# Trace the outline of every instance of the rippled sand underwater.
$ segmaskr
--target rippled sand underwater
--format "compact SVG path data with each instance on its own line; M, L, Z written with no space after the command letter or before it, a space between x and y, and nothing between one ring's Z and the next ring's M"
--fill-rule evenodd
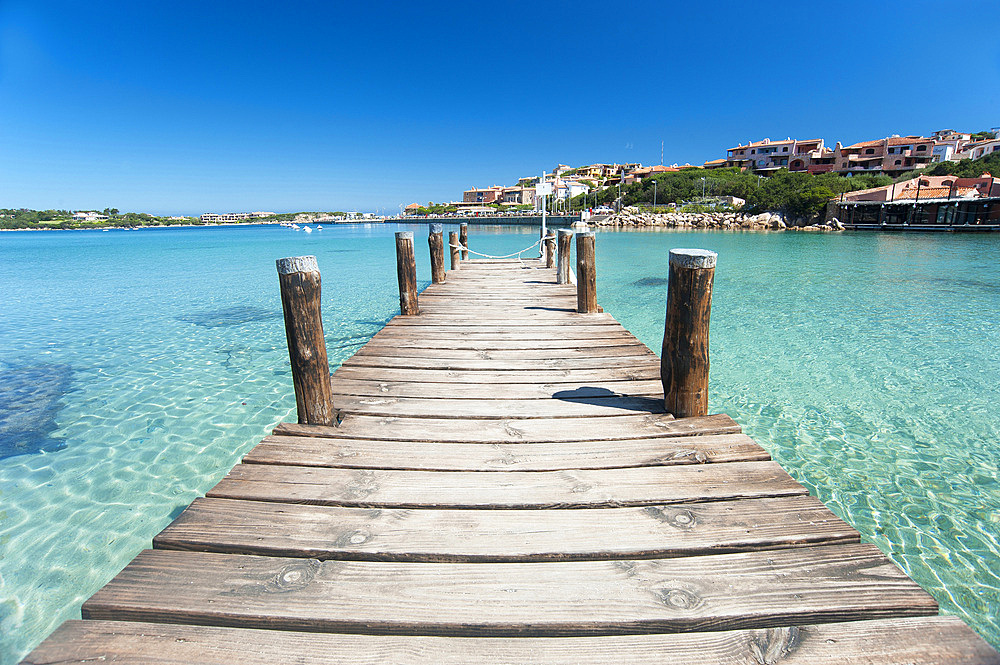
M273 227L0 234L0 292L11 295L0 302L0 664L13 663L63 620L79 616L79 605L117 572L195 497L203 494L278 421L295 417L273 259L315 253L323 275L324 315L330 359L334 366L361 346L398 310L392 226L327 227L311 234ZM1000 644L1000 548L998 472L1000 377L1000 270L995 261L1000 238L944 235L645 232L601 232L597 239L599 303L658 352L662 333L667 249L700 246L720 252L712 314L711 409L729 413L800 481L935 595L945 611L958 613L995 645ZM507 253L532 243L537 229L470 228L471 245L489 253ZM422 226L415 229L420 286L430 279Z

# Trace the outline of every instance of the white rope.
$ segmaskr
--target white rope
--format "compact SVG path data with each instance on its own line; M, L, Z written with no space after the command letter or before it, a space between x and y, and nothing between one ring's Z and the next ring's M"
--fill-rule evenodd
M466 251L478 256L491 259L502 259L516 257L523 265L523 261L521 258L521 254L530 250L539 245L542 241L541 237L540 239L531 245L517 252L506 255L499 256L486 254L474 251L465 246L448 243L450 247L464 251Z

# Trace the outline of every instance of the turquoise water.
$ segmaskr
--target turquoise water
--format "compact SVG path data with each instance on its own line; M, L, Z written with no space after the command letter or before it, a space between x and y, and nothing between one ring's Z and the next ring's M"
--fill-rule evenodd
M325 327L332 365L349 356L398 311L392 233L404 227L416 230L419 285L430 279L423 227L371 226L326 227L309 235L275 226L96 232L0 233L0 638L0 664L12 664L63 620L79 616L79 605L118 571L196 496L202 495L278 421L295 417L273 259L315 253L323 274ZM1000 492L998 487L1000 340L1000 238L946 235L663 232L598 233L598 302L655 350L662 334L667 250L672 247L703 247L720 252L712 317L711 409L731 414L799 480L935 595L946 611L959 614L994 644L1000 644ZM471 246L493 254L514 251L533 242L534 228L471 227Z

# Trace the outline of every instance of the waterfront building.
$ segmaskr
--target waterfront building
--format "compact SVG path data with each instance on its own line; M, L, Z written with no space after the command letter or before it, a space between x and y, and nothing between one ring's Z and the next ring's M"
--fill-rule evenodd
M985 172L980 178L958 178L954 176L924 176L883 187L847 193L831 204L838 219L850 228L937 228L970 227L977 229L994 229L1000 226L1000 180Z
M516 206L515 205L535 205L535 187L529 187L515 186L513 187L503 187L501 203L504 205Z
M275 215L275 212L267 212L259 211L257 212L231 213L205 213L200 216L200 220L204 223L235 222L244 221L248 219L259 219Z
M901 136L896 135L882 139L860 142L844 147L838 141L835 148L836 164L835 172L845 174L872 172L880 172L890 174L900 173L923 167L932 162L935 139L917 136Z
M751 141L746 145L741 144L727 150L727 157L724 161L716 160L705 164L705 168L735 167L740 169L768 173L784 168L794 171L806 171L812 173L820 173L833 170L834 160L834 151L825 147L822 139L798 140L789 138L782 141L773 141L767 138L755 142Z
M403 214L407 216L419 214L420 204L416 203L412 203L404 207Z
M951 175L937 176L924 176L882 187L860 190L843 194L840 200L848 202L855 201L867 201L890 202L902 200L915 201L937 199L963 199L1000 197L1000 178L995 178L988 172L977 178L959 178Z
M72 216L74 220L90 222L109 220L108 216L99 213L95 211L81 211L73 214Z
M475 203L486 204L499 202L502 198L504 188L499 186L494 186L484 189L472 188L463 192L463 203Z

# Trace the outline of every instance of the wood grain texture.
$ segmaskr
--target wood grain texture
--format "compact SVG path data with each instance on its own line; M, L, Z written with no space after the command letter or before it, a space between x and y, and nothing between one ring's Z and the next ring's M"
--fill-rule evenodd
M349 367L439 369L463 371L485 371L522 370L526 371L618 368L630 369L640 367L644 364L649 368L659 368L659 359L653 354L637 350L633 355L612 357L548 358L529 360L519 360L515 359L495 360L488 358L470 359L401 357L357 355L343 362L342 366Z
M667 410L679 417L706 415L708 407L709 371L709 326L714 274L714 267L685 267L671 259L669 269L667 302L662 354L661 373Z
M403 382L407 381L444 383L456 386L456 391L464 390L465 384L493 385L500 384L570 383L578 385L582 383L599 383L615 381L638 381L659 380L660 370L658 365L651 366L584 369L523 371L477 370L464 371L438 368L380 368L376 374L365 367L342 366L333 374L335 383L341 378L369 380L376 376L381 380Z
M318 270L288 272L279 270L279 286L298 417L300 423L335 425L339 420L339 415L334 406L331 389L330 369L323 329L321 309L321 276Z
M460 223L459 242L463 248L461 252L461 260L464 261L468 260L468 223Z
M596 274L595 235L592 231L576 234L577 242L577 312L584 314L592 314L598 312L598 308L596 296Z
M786 626L808 623L936 614L937 604L872 545L853 544L669 559L533 563L415 563L336 561L157 550L143 551L114 579L82 605L83 618L259 627L326 632L471 636L563 636L716 630Z
M596 469L770 460L769 454L749 437L741 434L591 442L483 444L328 439L299 436L269 436L244 456L244 463L351 468L460 471L548 471L570 469Z
M469 420L497 419L500 413L507 417L529 419L626 415L639 413L650 414L663 414L663 399L651 397L630 395L606 395L594 397L578 396L574 390L556 391L557 396L546 400L530 399L455 399L441 398L427 399L411 397L336 395L334 402L342 418L349 414L362 414L376 416L417 418L422 417Z
M96 662L172 665L441 665L467 665L471 662L493 665L650 665L654 663L685 665L1000 665L1000 655L957 618L945 616L793 626L781 628L674 634L560 638L489 638L411 637L332 634L110 621L67 621L23 661L24 665L89 665Z
M562 397L571 397L575 399L617 396L641 396L662 398L660 380L585 382L570 386L565 383L530 383L500 384L470 383L459 386L452 382L397 381L353 378L349 378L342 374L336 374L332 387L333 395L346 395L396 397L419 397L427 399L473 399L477 400L492 399L554 399Z
M449 232L449 244L450 262L451 270L454 271L459 270L461 265L461 254L459 234L456 232Z
M282 504L209 498L197 500L153 540L154 548L323 559L431 562L497 562L663 558L853 542L859 542L859 534L811 496L719 502L680 506L666 505L630 508L531 511L371 509Z
M558 254L557 263L557 284L571 284L570 270L571 246L573 231L568 229L561 229L558 231L557 244L557 250Z
M434 284L444 283L446 278L445 267L443 233L440 229L440 225L432 225L428 237L428 241L430 257L432 281Z
M413 234L409 232L397 232L395 236L396 242L397 276L400 298L401 317L416 317L419 313L418 297L416 282L416 272L413 239Z
M392 441L417 441L471 443L535 443L569 441L611 441L626 438L630 439L739 433L741 429L728 415L719 414L698 418L674 419L668 414L629 415L555 419L499 419L478 421L473 428L459 420L434 418L389 418L374 416L346 414L338 428L292 423L281 423L274 428L273 435L300 435L333 438L359 438Z
M421 508L537 509L640 506L731 499L803 495L808 492L773 461L716 464L545 471L518 473L353 469L252 464L239 464L205 495L210 497L279 502L378 508Z

